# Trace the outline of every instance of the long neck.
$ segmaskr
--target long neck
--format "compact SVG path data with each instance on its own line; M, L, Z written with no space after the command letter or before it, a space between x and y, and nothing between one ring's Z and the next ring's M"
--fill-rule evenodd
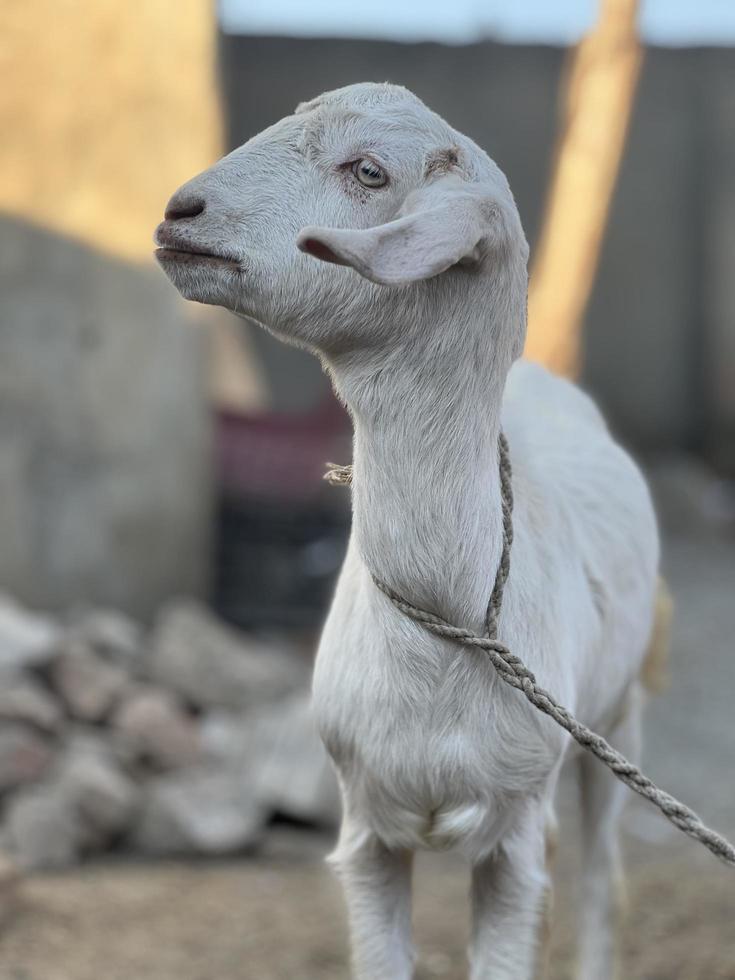
M480 629L502 550L502 527L498 451L502 394L511 356L484 331L475 345L461 344L461 325L449 323L428 333L436 340L424 346L413 344L386 355L344 361L330 366L339 390L351 409L355 426L353 500L353 525L359 549L371 572L408 599L460 625Z

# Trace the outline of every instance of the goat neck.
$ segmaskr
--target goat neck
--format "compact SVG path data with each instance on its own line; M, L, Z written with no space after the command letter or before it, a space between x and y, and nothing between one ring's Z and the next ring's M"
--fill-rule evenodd
M328 363L337 389L349 407L354 423L353 525L356 542L368 568L401 595L459 625L481 630L502 549L502 517L498 451L502 394L511 359L510 345L494 342L501 333L487 324L469 324L454 316L448 323L432 323L431 329L403 333L397 324L396 333L404 339L389 351L351 352Z

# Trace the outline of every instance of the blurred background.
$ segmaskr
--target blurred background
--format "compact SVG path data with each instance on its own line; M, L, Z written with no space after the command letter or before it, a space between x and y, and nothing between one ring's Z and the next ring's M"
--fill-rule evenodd
M583 383L648 472L664 531L665 570L676 602L670 686L648 706L645 769L720 830L735 836L735 651L735 6L728 0L456 0L451 4L261 0L5 1L0 11L0 662L0 980L203 979L347 977L345 931L339 895L323 863L339 819L335 782L312 727L307 694L311 659L349 531L349 495L323 484L325 460L350 461L350 426L316 361L224 311L184 304L152 260L152 233L171 194L182 182L319 92L363 80L401 82L487 150L509 177L532 248L528 355ZM652 980L735 979L735 893L729 873L634 800L626 821L630 913L623 931L624 977ZM465 869L443 856L420 863L417 920L423 977L464 977ZM577 791L570 777L562 788L563 838L554 979L572 976Z

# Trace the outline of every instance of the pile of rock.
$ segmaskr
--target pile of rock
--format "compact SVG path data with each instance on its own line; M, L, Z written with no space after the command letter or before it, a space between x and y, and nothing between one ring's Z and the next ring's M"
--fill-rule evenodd
M150 633L116 612L96 611L76 615L66 624L32 613L5 597L0 598L0 847L24 868L65 867L90 854L118 848L149 855L233 853L258 846L275 814L317 826L333 827L338 817L338 797L334 777L311 721L307 660L295 651L235 633L194 602L178 602L163 609Z

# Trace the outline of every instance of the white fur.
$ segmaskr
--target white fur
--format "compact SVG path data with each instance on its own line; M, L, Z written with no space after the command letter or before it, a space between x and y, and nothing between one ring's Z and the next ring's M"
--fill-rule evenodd
M372 585L369 569L404 596L457 624L480 630L502 547L497 441L501 425L508 436L514 472L515 542L499 627L500 638L579 719L629 748L638 720L637 679L651 629L658 561L657 529L646 485L628 456L614 443L593 403L574 386L531 364L517 363L525 333L527 247L508 182L484 152L400 87L364 84L325 94L265 131L178 191L157 234L159 244L184 250L193 247L229 257L229 263L160 252L165 270L185 296L250 315L284 339L318 353L354 420L354 522L349 549L321 641L314 676L314 704L321 731L339 773L345 820L333 861L344 881L351 921L354 975L362 980L409 980L413 959L410 937L410 856L416 849L458 847L473 864L473 980L529 980L535 968L537 917L545 887L544 837L559 769L569 748L567 736L497 677L483 654L439 640L405 617ZM607 980L612 974L611 910L620 793L613 777L594 761L584 762L586 928L580 966L582 980ZM376 161L390 176L386 187L365 189L349 165L364 156Z

